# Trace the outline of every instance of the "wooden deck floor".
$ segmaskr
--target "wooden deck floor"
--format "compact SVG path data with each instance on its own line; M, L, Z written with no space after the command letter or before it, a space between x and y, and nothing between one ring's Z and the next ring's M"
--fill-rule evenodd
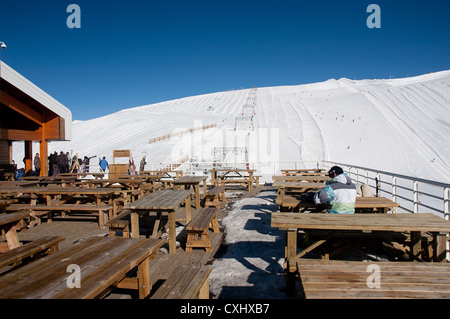
M67 248L80 241L93 236L108 236L108 228L99 229L97 218L93 216L71 214L70 216L65 218L57 217L50 223L45 222L30 229L27 229L18 233L19 239L24 242L28 241L32 241L44 236L64 236L65 240L59 244L59 249L62 250ZM212 244L212 252L207 252L203 249L194 249L189 253L185 252L185 245L187 236L185 228L180 227L181 231L177 235L178 248L175 254L169 254L162 250L157 254L156 259L152 260L150 264L150 271L154 287L158 287L167 277L171 270L175 269L179 264L186 263L199 263L206 264L212 262L222 243L224 234L222 228L220 233L210 233ZM115 289L105 298L112 299L127 299L137 297L134 291L121 290ZM146 229L141 229L140 235L143 237L151 235L153 225L151 216L150 221L150 228ZM184 219L184 208L182 207L176 211L176 220ZM218 214L219 224L221 219L226 216L227 210L221 209ZM255 190L250 194L247 192L243 192L243 196L255 196L259 190ZM186 225L184 221L177 221L177 227ZM235 198L227 199L228 205L237 199ZM196 214L197 210L192 207L192 216ZM167 243L163 248L168 248ZM223 209L227 205L222 204Z

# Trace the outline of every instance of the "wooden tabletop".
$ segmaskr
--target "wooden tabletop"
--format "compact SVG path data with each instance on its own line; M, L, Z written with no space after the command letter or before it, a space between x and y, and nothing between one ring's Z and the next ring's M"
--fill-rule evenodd
M117 184L131 184L129 185L145 183L146 179L144 178L116 178L114 179L95 179L85 180L81 183L84 184L106 184L110 185Z
M284 181L293 182L298 181L296 182L303 181L326 181L331 179L327 176L320 176L322 175L316 176L306 176L302 175L288 176L282 176L278 175L276 176L272 176L272 180L277 181Z
M24 266L0 277L0 299L80 299L93 298L97 296L110 286L119 281L130 271L154 253L162 246L163 240L141 238L137 239L102 237L92 237L61 251L56 252L46 257ZM73 270L68 270L71 265L80 266L80 288L70 288L68 284L70 274L74 275ZM152 288L146 287L148 291Z
M400 204L393 201L387 198L383 197L356 197L355 206L355 208L387 208L400 207Z
M193 189L181 190L172 190L168 189L166 190L160 190L145 196L125 206L124 209L137 210L176 210L180 204L184 202L188 196L192 194L194 191Z
M63 188L36 188L35 192L36 194L49 195L69 195L73 194L94 195L106 195L114 193L117 190L113 188L93 188L73 187L67 187Z
M305 188L314 189L320 189L325 187L327 186L323 183L313 182L298 182L278 181L278 180L274 182L272 186L278 188L284 188L301 189Z
M322 169L316 169L318 168L313 169L309 169L303 168L305 169L281 169L281 172L288 173L300 173L309 172L307 173L316 172L324 172L324 170Z
M356 197L355 204L355 208L393 208L401 205L391 200L384 197ZM285 207L300 208L316 208L320 209L321 208L326 207L326 205L315 204L314 202L306 201L302 201L299 196L289 195L285 195L282 199L281 206Z
M186 175L174 181L171 181L171 183L176 184L198 184L201 182L205 181L208 177L209 176L190 176Z
M393 231L397 232L410 231L416 231L443 232L445 233L450 232L450 222L442 218L430 213L419 213L413 214L409 213L389 214L336 214L318 213L314 214L282 213L272 213L271 226L279 228L295 228L307 230L312 229L317 230L321 229L330 230L349 230L372 231Z
M94 177L102 177L107 173L94 173L86 172L84 173L61 173L60 176L75 177L81 176L85 176L90 175Z
M39 181L0 181L0 188L20 187L37 186L39 183Z
M306 258L299 258L296 263L305 299L325 299L329 298L336 299L386 299L408 299L412 298L427 299L450 299L450 265L445 262L438 263L410 262L392 262L380 261L374 262L312 259ZM373 272L369 270L369 266L376 265L380 275L380 286L368 287L369 277Z
M24 219L28 218L30 215L30 213L22 212L24 213L18 212L16 213L4 214L0 214L0 225L4 225L8 224Z
M212 172L254 172L257 170L253 169L212 169L208 171Z
M76 179L76 177L72 176L27 176L25 177L21 177L22 180L30 181L37 181L35 180L42 181L75 181Z

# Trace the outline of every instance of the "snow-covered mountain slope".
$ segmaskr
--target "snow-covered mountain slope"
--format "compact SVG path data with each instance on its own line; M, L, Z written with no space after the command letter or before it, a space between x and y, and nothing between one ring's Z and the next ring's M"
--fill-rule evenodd
M137 163L142 152L146 151L148 163L173 162L187 155L202 161L221 160L214 152L214 147L248 147L248 161L286 161L326 160L362 166L444 182L448 182L450 151L450 70L410 78L383 80L363 80L335 79L313 84L238 90L195 96L128 109L87 121L74 121L72 141L50 143L50 151L76 151L81 156L106 156L111 162L113 149L130 149ZM149 144L150 139L183 130L217 122L218 127ZM22 156L22 147L15 147L15 160L20 164ZM253 110L242 106L255 103ZM270 141L270 151L265 147Z

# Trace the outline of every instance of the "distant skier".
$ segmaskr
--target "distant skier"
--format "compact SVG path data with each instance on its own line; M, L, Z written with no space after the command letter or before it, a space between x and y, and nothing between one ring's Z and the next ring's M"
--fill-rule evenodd
M107 161L106 158L107 157L103 157L99 162L100 170L102 172L106 172L106 168L107 169L109 170L109 166Z

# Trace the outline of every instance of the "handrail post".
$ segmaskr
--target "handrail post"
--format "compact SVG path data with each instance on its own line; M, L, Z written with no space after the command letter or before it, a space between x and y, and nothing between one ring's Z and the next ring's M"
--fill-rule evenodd
M393 176L392 179L392 200L395 202L397 202L397 177ZM393 208L393 213L397 213L397 207Z
M418 185L418 181L414 181L413 188L413 211L414 213L418 213L419 209L419 202Z
M381 190L380 173L377 173L375 178L376 184L376 196L378 197L380 196Z
M445 189L444 187L444 217L446 220L450 220L450 188L446 187ZM450 261L450 244L448 238L449 240L449 234L446 234L447 239L446 244L446 260L449 261Z
M446 187L448 188L444 188L444 217L446 220L450 220L450 188Z

